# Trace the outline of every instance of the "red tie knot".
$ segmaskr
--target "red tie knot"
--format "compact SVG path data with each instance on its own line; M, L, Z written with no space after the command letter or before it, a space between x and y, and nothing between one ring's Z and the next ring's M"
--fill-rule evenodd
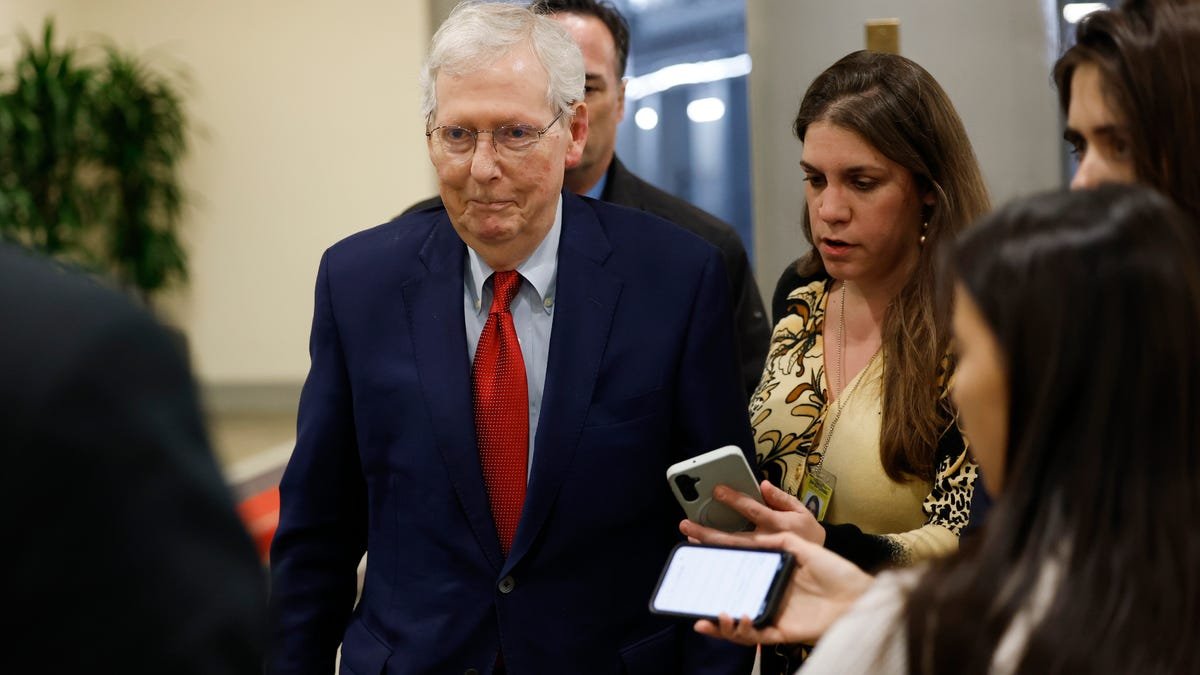
M515 270L493 272L493 301L489 313L508 312L512 300L520 287L521 277Z

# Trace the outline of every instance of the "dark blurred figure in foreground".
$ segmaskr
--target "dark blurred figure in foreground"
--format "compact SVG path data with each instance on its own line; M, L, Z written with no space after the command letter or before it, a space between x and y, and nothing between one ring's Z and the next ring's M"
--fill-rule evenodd
M95 282L11 246L0 244L0 509L5 552L0 587L4 618L0 672L207 674L261 672L266 589L264 575L209 450L189 370L176 345L148 314Z

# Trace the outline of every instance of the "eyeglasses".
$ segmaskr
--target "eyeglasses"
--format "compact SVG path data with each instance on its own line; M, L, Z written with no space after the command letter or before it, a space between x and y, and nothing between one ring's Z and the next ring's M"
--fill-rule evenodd
M524 124L503 125L492 130L473 130L453 125L443 125L427 131L425 135L435 141L435 146L443 158L456 163L465 161L471 158L476 147L478 134L491 133L493 147L499 156L506 159L515 159L531 150L538 142L563 116L561 108L557 116L544 128L540 130L532 126Z

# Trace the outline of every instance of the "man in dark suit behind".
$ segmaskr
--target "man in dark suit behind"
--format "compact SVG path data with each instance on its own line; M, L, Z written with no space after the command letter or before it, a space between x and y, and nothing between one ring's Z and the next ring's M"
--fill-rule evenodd
M146 313L116 293L83 276L11 246L0 244L0 462L0 512L4 564L0 592L4 614L0 672L236 674L261 672L266 611L265 576L210 453L187 366L176 345Z
M562 191L563 170L578 162L589 129L580 50L557 22L504 3L463 3L434 36L422 78L428 147L446 208L416 212L352 236L327 249L319 266L310 349L312 365L301 396L297 444L280 486L282 516L272 547L273 596L278 608L270 672L328 674L340 642L343 673L571 673L579 675L748 672L753 652L703 639L685 623L650 614L648 601L683 517L664 478L670 464L726 444L751 448L744 394L738 376L727 278L717 249L655 216ZM366 551L367 565L361 599L355 604L356 567Z
M586 99L589 115L589 134L580 163L566 171L564 185L572 192L652 213L696 234L721 250L731 285L740 368L747 395L752 394L760 380L770 337L771 326L739 235L729 224L687 202L652 185L629 171L615 155L616 128L624 116L624 77L629 49L629 28L623 17L611 3L594 0L541 0L533 4L533 10L555 19L570 33L580 47L584 60L586 76ZM413 206L406 212L441 207L440 199L436 197Z

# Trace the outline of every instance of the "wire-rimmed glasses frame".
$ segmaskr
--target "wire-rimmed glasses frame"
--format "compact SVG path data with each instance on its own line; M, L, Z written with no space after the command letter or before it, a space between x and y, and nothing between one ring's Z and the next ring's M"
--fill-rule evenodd
M455 162L462 162L473 156L476 147L479 134L491 134L494 151L501 157L518 157L531 150L552 127L562 118L564 111L560 108L559 112L551 122L541 129L525 124L513 124L503 125L490 130L474 130L455 125L441 125L425 132L426 137L432 140L445 158Z

